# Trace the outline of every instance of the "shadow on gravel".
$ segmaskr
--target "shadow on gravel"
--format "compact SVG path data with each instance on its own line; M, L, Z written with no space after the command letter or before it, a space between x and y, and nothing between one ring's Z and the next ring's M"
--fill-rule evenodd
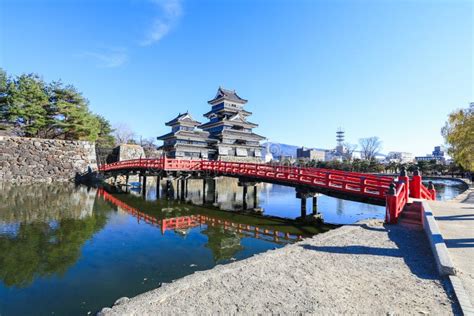
M423 231L410 229L396 225L386 225L379 227L373 227L363 224L359 227L369 230L379 232L382 234L388 234L389 239L395 243L396 248L385 248L373 247L362 245L357 245L357 240L354 240L354 245L344 246L317 246L305 244L299 246L309 250L345 254L383 256L399 258L403 258L407 266L413 274L420 278L427 279L439 279L436 268L435 262L427 239ZM386 236L381 235L380 238L386 238ZM376 234L373 238L377 238Z
M474 239L472 238L462 238L458 239L446 239L444 240L448 248L470 248L474 247Z
M377 234L381 234L380 238L387 239L386 233L390 240L395 243L396 248L380 248L361 245L357 245L357 239L353 241L354 245L344 246L317 246L305 244L299 245L308 250L344 254L383 256L399 258L403 258L404 262L413 274L419 278L439 281L446 292L452 303L451 307L454 315L462 315L461 311L449 279L440 277L437 271L435 261L427 238L422 230L416 230L398 225L389 225L385 224L379 227L372 227L366 224L356 224L352 225L375 232L373 238L378 238ZM473 240L460 240L455 243L471 246Z

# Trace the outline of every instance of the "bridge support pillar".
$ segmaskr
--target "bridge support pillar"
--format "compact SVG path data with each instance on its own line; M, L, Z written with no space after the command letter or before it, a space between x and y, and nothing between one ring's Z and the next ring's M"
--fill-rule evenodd
M177 178L176 181L176 199L179 199L180 197L180 178ZM173 197L174 199L174 196Z
M321 195L319 194L315 194L312 198L312 213L313 215L317 215L318 213L318 197Z
M243 187L243 197L242 195L243 203L243 208L245 211L248 207L247 206L247 193L248 187L249 186L245 185Z
M253 204L254 210L257 206L257 187L256 189L257 182L247 179L243 178L239 178L238 186L242 186L243 188L243 194L242 198L243 202L243 208L244 210L248 209L247 199L248 191L248 187L252 187L254 188L253 195Z
M143 176L142 191L143 196L146 197L147 185L147 177L145 176Z
M166 181L166 195L167 199L170 199L170 197L172 190L172 180L168 179Z
M181 188L180 192L181 194L180 198L181 200L185 200L185 182L188 181L183 178L181 178L180 181Z
M214 192L214 206L218 206L218 193L217 188Z
M255 184L253 187L253 205L254 209L256 209L258 205L257 197L258 193L257 191L257 187Z
M209 201L212 201L213 203L216 201L217 189L217 182L215 178L209 178L208 185L208 193L212 194L211 195L211 198L210 196Z
M204 177L203 181L202 194L202 203L205 204L206 202L206 180Z
M305 218L307 214L306 211L306 197L302 197L300 198L301 202L301 218L303 219Z
M185 182L185 196L187 199L188 195L188 180L186 177Z
M307 198L312 198L312 216L314 219L314 216L318 214L318 205L317 205L320 194L315 192L310 191L304 188L297 188L296 191L296 198L300 199L301 201L301 219L306 220L307 214Z
M156 199L158 200L160 197L160 188L161 190L160 184L161 180L161 176L157 176L156 183Z

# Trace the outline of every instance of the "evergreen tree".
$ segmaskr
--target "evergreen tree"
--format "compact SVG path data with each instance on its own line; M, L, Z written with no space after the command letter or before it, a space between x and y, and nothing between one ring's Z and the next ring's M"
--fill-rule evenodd
M42 79L38 76L33 74L19 76L16 80L8 82L6 95L5 114L7 120L20 126L24 136L32 137L39 136L49 123L47 110L49 103L45 85Z
M7 90L8 80L6 72L1 68L0 69L0 122L6 120L7 106Z
M100 147L114 147L115 143L115 138L112 136L113 130L109 121L104 118L103 116L97 115L96 114L96 118L98 122L99 126L99 131L97 141L97 145Z
M114 141L110 123L103 117L90 112L88 100L71 85L64 85L59 81L46 84L38 75L32 74L19 76L14 79L10 79L4 70L0 68L0 124L0 128L7 128L2 125L14 125L16 129L13 133L22 136L97 141L111 147Z
M56 132L55 137L67 139L96 140L99 132L99 123L96 117L88 111L88 100L86 99L71 85L65 86L60 82L53 82L49 88L50 94L50 100L54 115L53 122Z

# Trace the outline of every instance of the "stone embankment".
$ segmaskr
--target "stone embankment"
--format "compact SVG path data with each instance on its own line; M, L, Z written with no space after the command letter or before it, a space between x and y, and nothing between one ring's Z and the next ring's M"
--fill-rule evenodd
M425 230L427 230L433 251L437 260L439 272L449 276L464 315L469 315L474 316L474 267L473 263L474 255L474 231L472 222L474 219L474 188L472 187L450 201L423 201Z
M460 310L451 292L449 281L439 278L433 256L423 231L405 228L399 225L385 225L380 221L370 221L364 223L345 226L286 247L264 253L238 262L216 267L210 270L199 272L130 299L121 297L112 308L103 308L100 315L149 315L164 314L168 315L195 314L347 314L394 315L442 315L459 314Z
M4 136L0 136L0 182L21 183L64 181L69 181L75 177L76 173L80 174L86 172L90 168L93 170L97 168L95 148L95 143L84 141L77 141L44 139Z

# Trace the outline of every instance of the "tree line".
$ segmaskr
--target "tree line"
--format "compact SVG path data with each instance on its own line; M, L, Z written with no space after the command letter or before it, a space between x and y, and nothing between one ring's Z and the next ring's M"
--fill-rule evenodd
M65 84L60 81L46 82L37 74L23 74L15 77L7 75L5 71L0 68L0 129L7 130L12 134L19 136L71 140L81 140L94 141L103 146L113 146L115 141L112 134L113 130L108 120L101 116L90 111L89 102L73 85Z
M345 160L318 161L314 160L310 161L299 161L295 163L301 166L339 170L344 171L367 173L383 173L398 174L403 168L411 173L418 169L421 173L426 175L463 175L467 170L455 162L448 164L439 164L436 160L411 162L404 163L396 162L383 163L374 159L371 160L357 159ZM291 164L288 160L285 164Z

